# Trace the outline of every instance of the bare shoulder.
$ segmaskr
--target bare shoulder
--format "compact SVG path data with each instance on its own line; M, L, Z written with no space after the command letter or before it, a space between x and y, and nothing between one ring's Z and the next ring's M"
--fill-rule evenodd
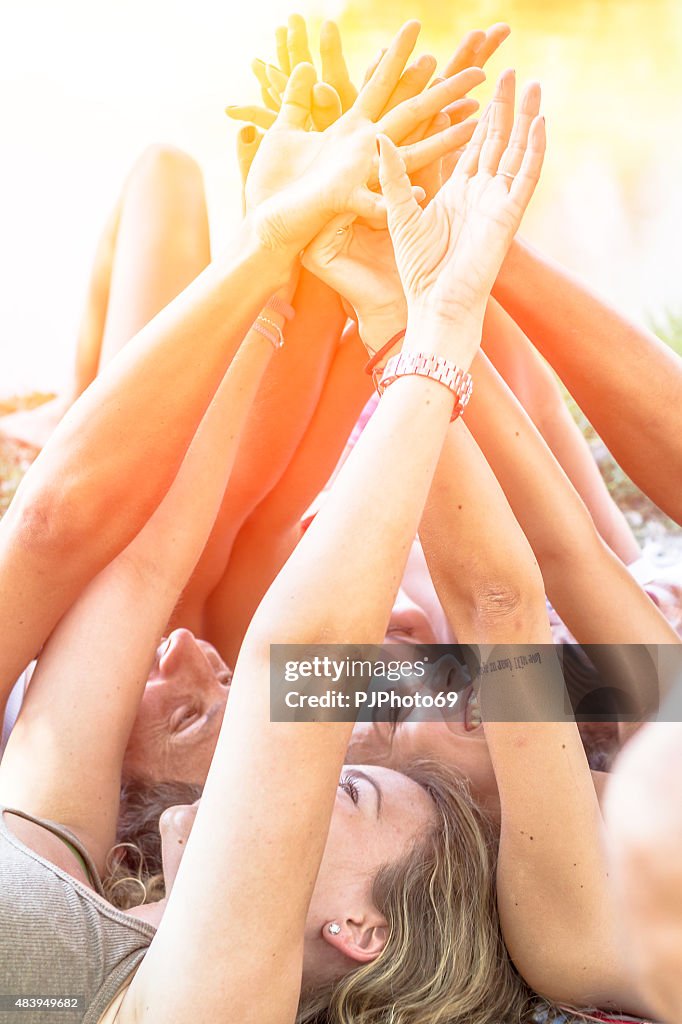
M87 887L92 888L91 881L78 858L73 848L69 846L50 831L36 822L22 818L8 810L4 812L5 823L12 834L26 847L47 861L64 871Z

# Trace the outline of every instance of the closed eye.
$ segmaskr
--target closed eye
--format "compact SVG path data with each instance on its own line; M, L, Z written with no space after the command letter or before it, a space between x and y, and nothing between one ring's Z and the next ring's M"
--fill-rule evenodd
M176 734L182 732L197 721L201 717L201 713L195 708L184 706L174 711L169 723L171 733Z
M350 774L345 774L340 780L339 785L350 797L353 803L357 806L359 798L359 790L354 776Z

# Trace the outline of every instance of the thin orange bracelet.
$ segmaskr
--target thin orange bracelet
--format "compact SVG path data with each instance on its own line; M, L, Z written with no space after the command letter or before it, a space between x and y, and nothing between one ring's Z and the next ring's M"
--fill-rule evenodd
M373 355L364 368L364 372L368 375L373 376L375 368L382 358L394 347L396 343L404 337L406 333L406 328L398 332L379 350Z

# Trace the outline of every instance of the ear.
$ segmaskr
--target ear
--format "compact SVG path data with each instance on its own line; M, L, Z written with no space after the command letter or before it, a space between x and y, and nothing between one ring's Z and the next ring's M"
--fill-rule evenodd
M374 907L366 913L357 917L326 923L323 928L322 936L326 942L345 956L358 963L369 963L376 959L385 947L388 937L388 926L386 920Z

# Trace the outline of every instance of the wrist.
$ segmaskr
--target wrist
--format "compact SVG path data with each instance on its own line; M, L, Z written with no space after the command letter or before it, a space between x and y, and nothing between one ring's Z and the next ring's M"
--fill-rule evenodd
M275 218L262 213L260 209L248 213L241 224L241 239L246 257L258 263L272 293L281 293L283 298L293 295L298 277L299 250L277 227Z
M468 370L480 346L483 320L483 309L480 314L472 312L463 313L460 317L441 317L419 308L411 308L408 316L407 329L403 347L404 352L417 352L441 356L454 362L460 369Z
M383 347L389 339L405 329L407 322L407 306L383 313L364 315L358 312L358 330L362 341L369 354L373 355Z

